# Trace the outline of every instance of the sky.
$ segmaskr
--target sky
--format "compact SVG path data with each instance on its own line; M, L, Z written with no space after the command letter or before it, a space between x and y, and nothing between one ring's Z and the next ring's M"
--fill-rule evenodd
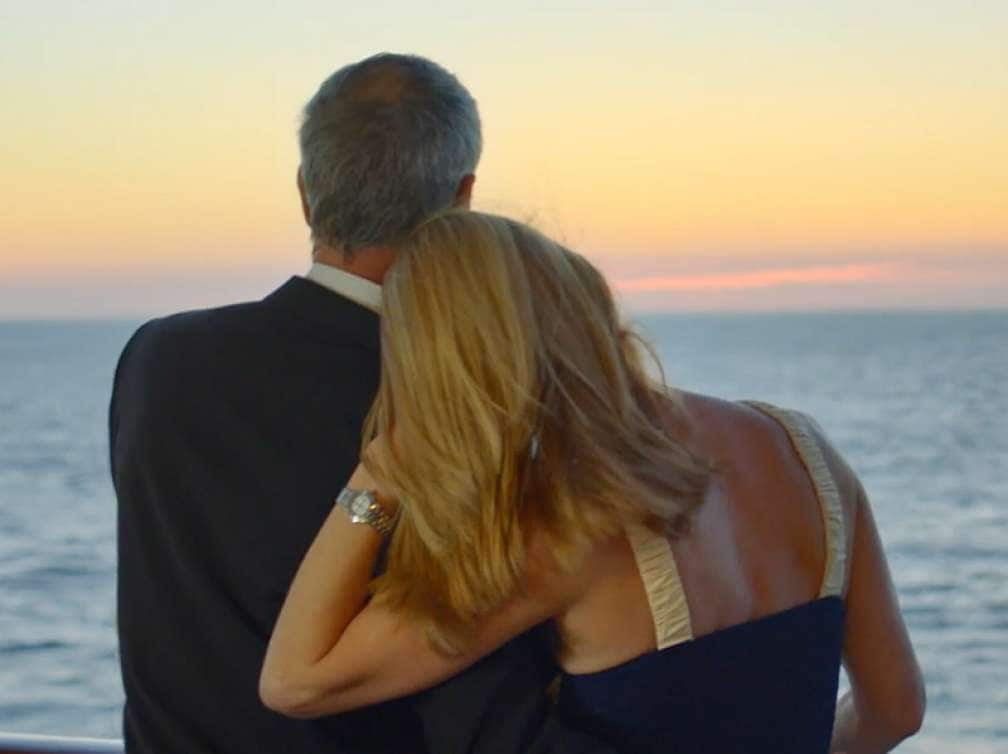
M526 219L590 257L605 271L627 308L648 311L1008 308L1008 2L957 0L678 2L508 2L484 8L470 2L326 2L41 0L0 5L0 318L141 317L261 296L308 266L310 249L293 182L298 161L295 137L301 107L332 70L381 50L422 53L455 72L477 99L484 126L484 154L477 176L474 207Z

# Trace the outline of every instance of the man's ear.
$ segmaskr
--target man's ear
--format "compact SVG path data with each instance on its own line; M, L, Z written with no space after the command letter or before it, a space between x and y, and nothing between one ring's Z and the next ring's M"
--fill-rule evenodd
M454 202L454 206L466 209L470 208L471 197L475 178L475 174L466 174L461 179L458 186Z
M306 223L310 226L311 222L311 210L307 199L301 167L299 165L297 172L296 180L299 193L304 218Z

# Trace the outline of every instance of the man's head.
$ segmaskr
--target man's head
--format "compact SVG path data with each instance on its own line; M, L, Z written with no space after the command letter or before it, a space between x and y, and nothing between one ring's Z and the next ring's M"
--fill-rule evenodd
M452 74L431 61L416 56L381 53L340 69L327 79L306 106L299 135L301 156L299 179L304 207L316 249L327 248L350 255L364 247L386 246L404 237L428 216L455 204L467 204L481 148L480 122L474 99Z

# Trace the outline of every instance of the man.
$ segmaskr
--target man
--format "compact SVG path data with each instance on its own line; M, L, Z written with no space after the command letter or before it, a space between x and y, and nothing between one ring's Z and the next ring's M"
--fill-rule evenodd
M268 636L296 567L357 461L361 426L379 382L379 284L392 259L390 245L430 214L452 205L468 206L481 145L480 126L474 100L451 74L421 57L381 54L341 69L327 79L305 109L298 180L304 214L312 233L314 263L305 278L295 277L261 301L175 315L145 324L126 346L117 371L110 411L112 473L119 503L119 626L125 698L124 725L127 752L135 754L430 752L607 752L549 717L544 691L553 667L536 636L520 637L455 679L420 696L318 721L292 721L264 709L257 696L257 679Z

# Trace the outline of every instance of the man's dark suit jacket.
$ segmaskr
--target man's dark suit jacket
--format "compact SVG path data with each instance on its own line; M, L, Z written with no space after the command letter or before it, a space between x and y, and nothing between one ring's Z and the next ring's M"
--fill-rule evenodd
M304 278L293 278L262 301L176 315L146 323L127 344L117 370L110 411L111 471L118 498L118 617L122 671L126 695L124 730L128 754L340 754L389 753L472 754L608 752L550 716L543 690L554 667L535 636L519 637L457 678L415 697L315 721L291 721L264 708L257 697L257 680L268 637L296 567L358 460L361 427L379 381L379 320L374 313Z

